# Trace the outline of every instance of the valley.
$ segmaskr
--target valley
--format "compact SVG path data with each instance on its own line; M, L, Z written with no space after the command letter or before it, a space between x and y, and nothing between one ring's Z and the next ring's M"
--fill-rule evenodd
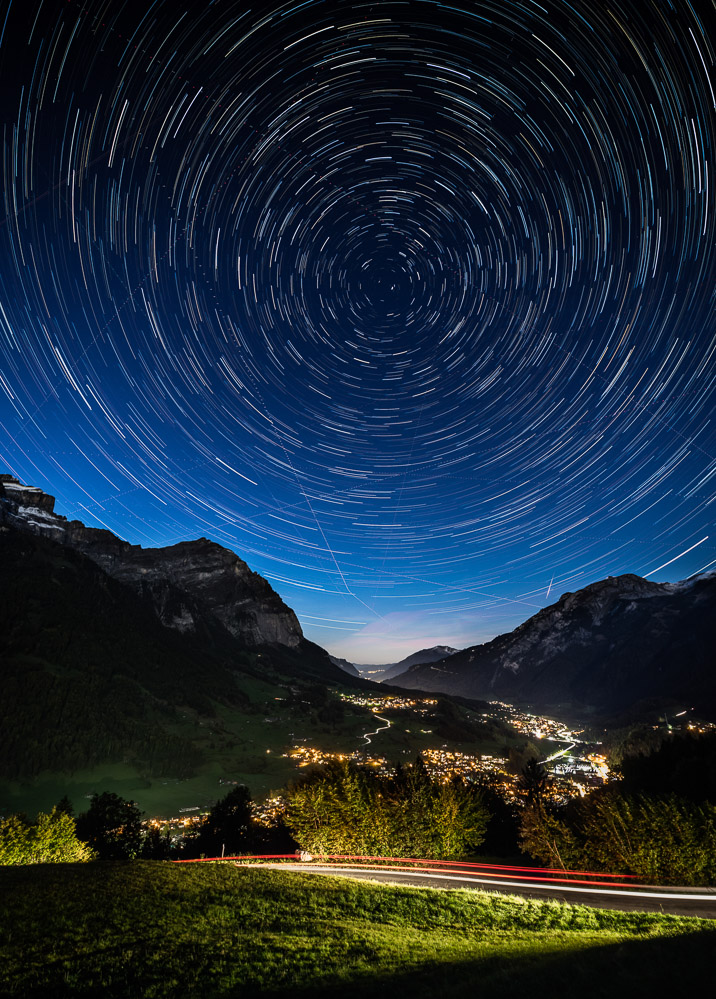
M202 814L233 786L246 785L259 810L311 767L346 759L387 775L420 756L434 778L487 782L507 800L516 800L519 775L531 758L549 773L551 801L562 804L609 779L611 745L642 725L646 745L674 727L667 719L678 715L684 731L708 728L715 687L707 663L716 577L712 573L678 584L655 584L630 576L610 578L563 597L510 633L482 646L460 650L442 644L415 652L401 661L371 668L336 659L304 638L298 618L267 582L232 552L206 539L148 550L54 513L54 497L0 474L0 526L5 570L0 615L0 648L5 668L4 737L0 750L0 814L47 810L65 794L79 813L92 794L110 790L136 802L146 816L165 822ZM674 651L669 671L647 674L661 640ZM693 667L685 677L679 665L686 656ZM691 697L702 710L685 710Z
M282 789L309 767L346 758L385 774L421 755L429 771L445 781L456 775L471 780L492 780L509 795L526 756L549 747L553 753L581 736L561 721L520 711L501 703L470 708L442 698L334 689L289 688L256 680L243 686L254 698L251 712L216 703L213 718L186 708L172 726L173 735L192 744L206 760L193 774L182 776L150 775L122 762L65 772L46 771L26 781L0 781L0 813L48 811L64 794L73 802L76 811L83 810L90 795L108 790L136 801L145 815L167 821L185 814L202 814L235 784L247 784L257 805L280 794ZM589 777L600 781L597 766L561 781L566 793L577 793Z

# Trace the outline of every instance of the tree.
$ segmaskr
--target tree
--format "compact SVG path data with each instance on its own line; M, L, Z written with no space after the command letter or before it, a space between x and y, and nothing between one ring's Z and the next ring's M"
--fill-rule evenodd
M186 845L186 851L193 856L233 856L250 850L252 843L252 818L250 793L246 785L238 785L223 798L216 802L202 824L197 835L189 840Z
M527 804L540 809L542 805L542 800L548 781L548 776L546 772L535 757L531 757L526 763L522 770L519 781L519 784L526 794L526 798Z
M432 779L419 757L412 766L398 769L394 778L388 778L345 761L332 764L310 774L288 788L285 822L293 837L312 854L384 855L447 858L463 856L472 851L482 842L489 815L478 789L457 779L445 784Z
M518 835L520 825L517 805L512 802L508 802L498 788L496 778L490 775L484 775L476 785L487 813L490 817L481 847L483 852L495 856L513 856L519 852Z
M77 835L96 851L100 859L134 859L140 854L142 846L141 812L133 801L127 801L113 792L104 792L100 795L93 794L89 810L77 818Z
M534 858L553 867L582 868L634 875L651 884L716 884L716 806L706 802L696 803L674 795L625 795L620 788L606 788L572 802L563 809L539 809L532 805L525 806L522 817L521 840L523 848Z
M346 761L329 764L308 774L301 780L287 788L288 806L284 821L291 834L305 849L317 854L364 854L377 851L376 844L381 838L380 834L383 824L380 813L380 803L365 773ZM368 821L373 814L374 822Z
M142 841L141 852L142 859L164 860L169 859L175 851L171 840L171 836L169 832L162 833L158 827L151 827L145 834Z
M536 860L551 867L566 870L578 866L582 858L582 853L578 839L568 824L557 816L554 811L546 809L536 802L525 805L521 818L519 840L521 849Z
M586 799L576 816L577 830L583 841L583 856L586 862L598 869L620 871L637 875L646 882L658 884L716 884L716 806L706 802L696 803L674 794L625 796L620 789L618 793L593 796L592 800Z
M9 865L22 864L74 862L85 862L92 859L94 855L88 845L77 838L74 818L54 807L49 814L39 812L36 823L30 823L23 815L14 815L4 820L0 820L0 863Z
M433 852L425 855L446 859L463 857L474 851L483 841L490 816L477 789L466 784L459 778L455 778L449 782L438 785L432 796Z
M30 823L24 815L16 814L10 816L6 819L0 820L0 864L7 865L30 863L29 857L29 835Z

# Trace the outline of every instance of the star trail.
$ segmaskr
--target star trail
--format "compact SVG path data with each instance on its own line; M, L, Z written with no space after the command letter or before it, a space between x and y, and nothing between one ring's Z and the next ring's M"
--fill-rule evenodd
M57 510L147 547L207 536L235 550L296 609L308 637L355 662L391 661L428 644L466 646L509 629L564 592L624 571L670 581L716 565L714 389L716 376L714 143L716 132L712 4L657 0L608 4L546 0L272 3L92 0L0 4L3 205L0 226L0 467L58 496Z

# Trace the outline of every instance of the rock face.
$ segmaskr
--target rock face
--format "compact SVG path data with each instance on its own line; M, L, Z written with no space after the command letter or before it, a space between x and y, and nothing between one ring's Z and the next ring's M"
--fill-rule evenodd
M87 527L79 521L70 521L54 513L54 498L37 488L25 486L9 475L0 475L0 525L46 537L88 556L109 575L151 601L159 618L164 625L183 632L196 632L208 616L219 621L232 636L248 646L273 644L296 648L304 641L302 631L294 612L284 603L268 582L232 552L204 538L167 547L154 549L131 545L108 531Z
M4 496L14 504L22 513L32 517L36 516L43 520L48 515L53 515L55 499L37 487L26 486L22 484L18 480L7 474L0 474L0 497Z
M575 593L568 593L511 632L430 665L417 665L391 680L393 685L491 700L497 699L533 705L543 710L567 706L584 712L611 713L630 711L640 704L692 706L709 715L716 713L716 573L709 573L678 583L654 583L630 574L601 580Z

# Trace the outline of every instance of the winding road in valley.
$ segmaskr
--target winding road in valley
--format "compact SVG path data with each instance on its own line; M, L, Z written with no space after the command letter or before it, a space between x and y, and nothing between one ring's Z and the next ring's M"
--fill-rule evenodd
M379 715L375 712L373 712L375 718L386 723L386 724L371 732L365 733L361 736L365 741L368 746L372 741L371 736L375 736L380 732L385 730L391 727L391 721Z

